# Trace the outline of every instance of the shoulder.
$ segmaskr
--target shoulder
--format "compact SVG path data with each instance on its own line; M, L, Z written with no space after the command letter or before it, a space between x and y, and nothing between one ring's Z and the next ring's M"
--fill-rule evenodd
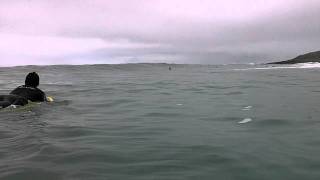
M40 95L39 99L40 97L41 101L45 101L46 100L46 96L44 92L40 89L39 88L35 88L35 91Z
M12 90L10 94L14 93L12 92L20 91L21 89L25 89L23 88L26 86L23 85L19 86L13 90Z
M41 90L38 88L26 86L22 85L24 86L20 86L13 90L10 94L12 94L20 96L32 101L45 101L45 93Z
M44 93L41 89L37 88L34 88L34 90L42 94L44 94Z

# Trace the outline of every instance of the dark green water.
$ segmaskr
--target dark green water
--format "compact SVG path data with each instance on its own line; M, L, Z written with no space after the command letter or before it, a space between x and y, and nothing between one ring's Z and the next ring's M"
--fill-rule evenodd
M168 64L128 64L121 65L63 66L0 68L0 94L7 94L10 90L23 83L25 75L31 71L37 71L40 75L42 89L55 98L55 103L32 104L22 108L0 109L0 179L21 179L44 180L74 179L147 180L191 180L200 179L247 180L320 179L320 68L268 68L253 66L231 66L172 65L172 71L168 71Z

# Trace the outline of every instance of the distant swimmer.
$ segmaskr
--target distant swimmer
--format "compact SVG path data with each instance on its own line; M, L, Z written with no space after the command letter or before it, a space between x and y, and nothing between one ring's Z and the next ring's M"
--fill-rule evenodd
M169 68L170 72L172 69L170 65Z
M4 108L11 105L18 105L22 106L28 104L28 101L37 102L41 102L48 101L50 102L54 100L50 97L46 97L46 96L44 92L38 88L39 84L39 77L37 73L35 72L30 72L26 77L25 81L25 85L22 85L10 92L10 95L0 95L0 107Z

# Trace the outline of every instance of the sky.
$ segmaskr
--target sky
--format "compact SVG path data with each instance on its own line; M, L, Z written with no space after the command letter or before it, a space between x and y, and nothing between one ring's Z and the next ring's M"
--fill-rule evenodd
M286 60L307 52L320 50L320 0L315 0L0 0L0 66L32 65L65 64L96 64L141 63L161 63L221 64L238 63L259 63Z

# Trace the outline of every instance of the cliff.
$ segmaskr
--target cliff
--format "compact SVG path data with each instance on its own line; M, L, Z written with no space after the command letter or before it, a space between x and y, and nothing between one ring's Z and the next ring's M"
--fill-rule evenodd
M306 54L300 55L295 58L289 60L276 62L270 63L268 64L293 64L302 63L315 62L319 62L320 64L320 51L315 51L317 52L311 52Z

